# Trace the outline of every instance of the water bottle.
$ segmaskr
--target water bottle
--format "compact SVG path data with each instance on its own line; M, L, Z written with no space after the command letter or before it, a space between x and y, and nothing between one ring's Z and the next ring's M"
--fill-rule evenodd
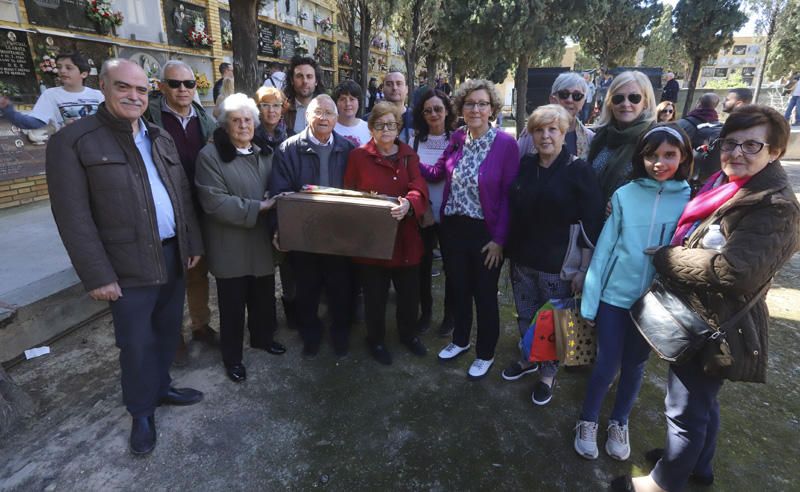
M719 251L725 246L726 240L720 229L720 224L711 224L703 237L701 244L704 249L713 249Z

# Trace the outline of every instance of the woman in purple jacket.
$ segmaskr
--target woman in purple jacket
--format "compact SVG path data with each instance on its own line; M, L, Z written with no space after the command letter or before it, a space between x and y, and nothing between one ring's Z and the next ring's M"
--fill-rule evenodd
M519 169L518 149L514 138L490 124L501 110L501 99L492 83L485 80L471 80L461 85L455 94L454 105L456 113L463 116L466 126L454 132L446 149L434 166L420 165L421 172L428 181L445 180L441 210L442 224L441 244L448 261L445 265L446 274L453 283L455 325L452 342L439 352L439 359L450 360L469 350L473 299L476 305L477 323L476 358L467 372L470 379L480 379L486 375L494 360L494 353L499 334L499 312L497 300L497 287L503 260L503 249L508 231L509 215L508 191Z

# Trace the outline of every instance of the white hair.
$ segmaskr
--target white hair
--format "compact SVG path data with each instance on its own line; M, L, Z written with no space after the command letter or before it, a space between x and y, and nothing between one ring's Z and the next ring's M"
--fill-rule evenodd
M159 78L162 81L166 80L166 73L169 68L183 68L187 70L191 75L192 79L195 78L194 74L194 70L186 63L181 60L173 59L168 61L167 61L161 69Z
M336 104L330 96L326 94L320 94L312 99L309 104L307 108L307 115L313 114L314 112L322 101L326 101L330 102L337 117L338 117L338 109Z
M220 113L218 119L220 126L227 126L227 117L229 112L244 111L249 111L254 122L254 126L258 126L260 120L257 105L253 99L242 93L236 93L227 97L222 101Z
M582 74L575 72L565 72L558 75L553 84L551 90L551 96L562 90L568 89L572 87L579 87L584 93L588 92L588 85Z

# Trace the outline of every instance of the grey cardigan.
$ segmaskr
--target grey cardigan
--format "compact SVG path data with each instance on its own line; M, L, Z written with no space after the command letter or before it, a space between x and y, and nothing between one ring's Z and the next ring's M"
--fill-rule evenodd
M265 213L259 214L260 202L268 188L268 182L272 167L272 155L263 155L255 145L253 155L237 155L228 162L223 161L214 143L209 143L200 152L197 159L195 181L199 200L205 214L203 218L203 232L209 270L216 278L233 278L247 276L265 276L274 274L271 242Z

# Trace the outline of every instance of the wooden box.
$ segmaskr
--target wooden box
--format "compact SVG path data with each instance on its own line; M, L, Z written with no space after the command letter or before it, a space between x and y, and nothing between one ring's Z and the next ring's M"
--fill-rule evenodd
M277 206L280 247L285 250L380 259L391 259L393 254L398 221L391 217L390 209L397 205L397 200L386 197L370 197L363 193L338 190L334 194L302 191L278 197Z

